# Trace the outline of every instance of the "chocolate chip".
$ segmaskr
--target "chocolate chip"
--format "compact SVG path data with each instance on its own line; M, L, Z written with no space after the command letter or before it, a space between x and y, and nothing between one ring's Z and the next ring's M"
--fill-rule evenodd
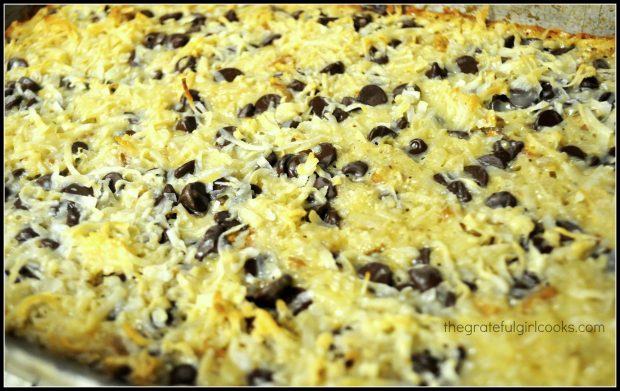
M464 171L473 177L474 180L479 186L486 187L487 183L488 183L489 177L486 171L483 167L476 165L470 165L464 167Z
M286 173L289 178L292 177L297 177L298 175L296 168L306 160L306 154L302 153L298 153L300 154L293 155L287 162L286 169Z
M376 144L378 143L380 138L387 137L397 137L397 133L385 126L380 125L372 129L369 133L367 137L368 140Z
M456 62L462 73L469 74L474 74L478 72L478 64L474 57L465 55L467 56L462 56L456 59Z
M501 191L492 194L485 200L485 205L491 208L496 208L515 207L518 203L518 202L515 196L509 192L505 191Z
M163 24L168 20L172 19L177 21L182 18L183 14L182 12L176 12L174 13L170 13L162 15L159 20L160 20L160 23Z
M379 56L377 56L378 51L374 46L369 49L369 53L370 61L381 65L386 64L390 61L387 55Z
M328 105L327 101L323 98L319 96L315 96L309 103L310 109L311 107L310 113L317 116L322 117L326 106Z
M195 259L202 260L206 256L212 253L218 253L218 242L219 238L226 229L226 227L219 225L214 225L208 228L200 242L198 244L195 256Z
M574 157L580 160L586 160L587 156L587 154L582 150L578 147L573 145L569 145L560 148L560 151L567 154L572 157Z
M52 185L51 174L47 174L42 176L37 179L36 179L35 183L41 187L46 190L50 190Z
M354 104L357 103L357 99L352 97L347 96L342 99L341 103L346 106L349 106Z
M392 94L394 98L397 96L402 94L407 88L412 88L406 83L404 83L394 88L394 89L392 92ZM420 88L416 85L415 85L412 87L415 91L420 92Z
M413 155L418 155L424 153L428 148L427 144L421 139L417 138L410 141L407 151L408 154Z
M550 83L546 82L541 82L541 87L542 89L539 95L539 98L543 100L548 101L554 98L555 94L552 87Z
M359 91L357 100L361 103L372 106L375 106L386 103L388 102L387 96L381 87L374 85L367 85Z
M615 97L613 93L609 92L605 92L599 97L598 101L601 102L607 102L611 105L613 105L615 102Z
M251 184L250 186L252 194L252 198L255 198L262 193L262 191L261 187L255 184Z
M25 169L21 168L19 168L12 171L12 174L15 179L19 178L25 173Z
M258 257L260 258L251 258L245 261L244 266L244 272L253 276L256 277L259 275L259 270L260 272L262 262L262 258Z
M506 158L503 156L498 156L498 154L488 154L478 158L478 162L482 165L485 166L493 166L501 169L505 169L507 166Z
M410 279L413 284L414 288L423 292L430 289L435 287L440 284L443 280L441 273L438 269L430 265L423 265L412 268L408 271Z
M7 111L20 106L21 102L23 101L23 97L18 95L13 95L5 99L5 108Z
M349 113L339 108L336 108L332 113L334 117L337 121L339 123L345 120L349 117Z
M263 47L271 45L274 41L281 38L283 36L280 34L271 34L267 36L261 41L260 47L261 46Z
M18 272L19 276L23 278L27 278L39 280L40 279L31 269L31 268L26 265L25 265L20 268ZM18 282L19 278L15 281Z
M29 210L29 209L23 202L19 196L17 196L17 198L15 202L14 201L14 206L16 209L23 210ZM5 200L6 202L6 199Z
M181 364L174 367L171 372L169 381L170 385L195 385L197 375L197 371L193 365L187 364Z
M71 194L83 196L94 196L94 192L92 188L91 187L83 186L74 183L67 186L62 189L61 192Z
M75 154L79 152L81 151L79 150L87 150L89 149L87 144L83 142L79 141L72 143L71 150L73 154Z
M169 45L174 49L179 48L186 46L190 39L190 37L185 34L177 33L171 35L168 40Z
M460 181L454 181L447 185L447 190L454 194L455 194L458 200L465 203L471 201L472 197L465 185Z
M326 196L328 200L335 198L337 196L337 192L335 187L333 185L329 179L323 177L317 176L317 177L313 185L316 189L322 189L323 187L327 187Z
M288 165L291 159L294 155L290 154L286 154L277 162L276 167L276 172L280 175L284 173L287 173L288 169Z
M529 271L525 271L520 277L515 279L509 293L510 296L516 299L521 299L525 297L530 294L535 287L540 283L540 281L537 275Z
M387 265L377 262L371 262L361 267L356 271L361 278L365 278L366 273L369 273L370 281L372 282L390 285L390 286L394 286L393 275L391 269Z
M29 66L26 60L22 58L17 58L13 57L15 58L10 58L7 63L7 71L9 71L15 68L22 67L27 67Z
M238 118L246 118L253 117L255 114L256 109L255 108L254 104L250 103L249 103L240 110L238 114Z
M271 167L275 167L275 166L277 162L277 156L275 152L273 150L269 155L264 158L267 160Z
M556 226L560 227L572 232L577 231L582 231L581 227L575 223L569 220L557 220L556 222Z
M207 19L208 18L204 15L199 13L194 13L192 14L195 18L192 20L190 29L188 29L187 33L192 33L199 32L202 28L203 27Z
M230 22L238 22L239 20L237 15L235 11L231 9L225 14L225 18Z
M74 226L78 224L79 224L81 215L78 208L77 204L71 201L67 201L67 209L66 224L69 226Z
M19 232L16 236L15 239L19 242L23 242L39 236L39 234L29 227L27 227Z
M221 211L214 214L214 221L219 224L221 225L223 223L227 220L230 220L232 216L229 211Z
M365 162L361 161L356 161L350 163L346 165L342 168L342 173L349 177L359 178L364 176L367 172L369 167Z
M276 94L267 94L258 99L255 104L255 114L260 114L266 111L271 107L277 107L280 103L281 97Z
M275 308L275 304L277 300L282 298L288 288L291 288L293 284L293 279L290 275L286 274L254 292L246 297L248 301L252 302L257 306L261 308L271 309Z
M397 121L396 125L398 129L404 129L408 128L410 124L407 118L406 113L405 115Z
M437 294L437 298L440 303L445 307L451 307L455 305L457 300L457 297L455 293L451 291L446 291L440 290Z
M175 129L191 133L197 128L197 124L196 117L194 116L186 116L177 122Z
M432 250L432 249L428 247L423 247L425 248L420 249L418 258L416 260L416 264L426 264L426 265L430 264L430 258Z
M401 25L401 28L417 28L424 27L416 23L415 19L407 19L409 20L404 20Z
M181 178L187 174L191 173L192 174L194 173L195 169L195 160L192 160L185 163L179 167L174 171L174 174L175 178Z
M602 59L597 59L593 61L593 64L594 68L599 69L610 69L610 67L606 60Z
M216 134L215 141L216 146L220 147L224 147L232 143L228 140L221 136L226 135L230 137L234 137L232 133L236 130L236 126L227 126L218 130Z
M331 75L339 74L343 74L345 70L345 68L344 64L340 61L336 62L328 65L321 70L320 73L327 73Z
M493 150L495 155L500 158L504 160L505 164L511 161L521 152L524 147L524 143L520 141L511 140L507 139L497 140L493 145Z
M323 15L316 21L320 24L326 26L331 22L332 22L338 19L337 17L329 17L325 15Z
M152 49L159 45L164 45L166 42L168 38L166 34L159 32L154 32L146 35L143 41L143 45L148 49Z
M267 382L271 382L272 380L273 373L266 369L255 369L247 375L246 379L248 386L259 386Z
M153 12L149 10L144 9L139 11L140 13L149 18L155 17Z
M319 214L323 221L327 224L331 225L340 226L341 218L341 217L335 209L331 207L328 207L325 211L324 213Z
M526 108L538 102L539 94L536 90L510 89L510 102L518 108Z
M598 79L593 76L591 77L584 78L580 84L580 89L598 89L600 85Z
M513 48L514 46L515 41L515 37L516 36L512 35L506 38L505 37L504 43L504 47L509 48Z
M532 238L531 241L541 254L547 254L552 252L553 248L543 237L535 236L537 237Z
M58 248L60 245L59 243L53 240L49 239L41 239L40 242L40 247L49 248L53 250Z
M325 170L327 170L328 166L335 162L337 158L337 152L335 148L332 144L328 143L322 143L317 146L318 151L314 153L316 157L319 160L318 165Z
M287 87L292 90L298 92L303 91L306 86L306 84L298 80L293 80Z
M209 196L207 193L205 184L201 182L194 182L186 185L182 190L179 201L185 208L189 212L195 215L202 215L207 212L210 200Z
M564 54L567 53L575 48L575 46L574 45L570 45L572 46L556 48L549 51L552 54L556 56L559 56Z
M430 353L428 349L421 352L415 353L411 356L414 371L420 374L429 373L433 374L436 377L438 377L440 373L440 365L441 361Z
M188 69L189 69L194 72L196 72L196 68L197 60L196 58L190 55L180 58L175 65L175 71L179 73L181 73Z
M555 126L562 122L562 116L555 111L551 110L546 110L539 114L535 124L536 130L546 126L550 127Z
M42 89L42 87L37 83L33 80L27 77L20 77L17 83L19 84L23 91L24 90L29 90L35 93L36 93Z
M591 156L590 159L589 166L592 167L599 166L601 163L601 161L599 157L595 156Z
M114 193L116 193L116 184L118 181L123 179L122 175L120 173L116 172L110 172L103 177L103 180L109 180L109 184L108 185L110 190Z
M298 20L301 14L302 12L303 14L303 10L298 10L294 12L290 15L296 20Z
M502 112L510 110L514 109L513 108L509 98L505 95L501 94L503 95L494 95L492 98L490 105L490 109L497 112Z
M404 91L408 86L408 85L409 84L405 83L394 88L394 89L392 92L393 97L395 97L403 93Z
M437 62L433 62L430 69L424 74L429 78L436 78L443 79L447 77L447 70L444 69L439 66Z
M359 32L360 29L363 28L369 24L373 21L372 15L368 14L363 14L365 15L354 15L353 18L353 26L355 30L355 31Z
M397 39L393 39L388 43L388 47L389 46L393 48L396 48L403 42Z

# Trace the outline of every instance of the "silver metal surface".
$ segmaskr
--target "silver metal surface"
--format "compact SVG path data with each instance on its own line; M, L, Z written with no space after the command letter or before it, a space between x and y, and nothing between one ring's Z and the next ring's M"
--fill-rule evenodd
M537 25L548 28L557 28L572 33L582 32L594 35L607 36L615 36L616 22L616 5L590 4L588 5L491 5L489 19L494 20L505 19L512 22L531 25ZM29 384L34 385L90 386L115 385L112 381L86 367L70 361L56 357L22 341L7 337L5 343L5 382L9 379L7 372L22 380L21 385ZM25 5L7 5L5 9L5 29L12 21L20 19L28 15L33 6ZM469 14L474 12L482 5L450 5L450 7ZM445 5L419 5L423 8L441 11Z
M571 33L585 33L600 36L615 36L616 24L616 4L584 4L578 5L544 4L516 5L502 4L490 5L489 20L505 20L516 23L528 25L536 25L547 28L559 29ZM448 6L467 14L474 14L482 5L471 5L450 5ZM433 5L422 5L420 7L435 11L441 11L445 5L431 4Z

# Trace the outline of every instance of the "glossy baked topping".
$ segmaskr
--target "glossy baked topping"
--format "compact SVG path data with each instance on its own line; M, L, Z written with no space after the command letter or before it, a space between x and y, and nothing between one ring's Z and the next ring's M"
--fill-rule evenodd
M615 373L615 47L614 38L594 38L503 23L486 23L484 10L473 17L380 6L69 6L42 9L31 21L9 27L5 49L5 330L87 363L134 384L271 385L533 384L548 385L613 384ZM464 324L533 322L602 324L604 333L458 333L445 330L445 322Z

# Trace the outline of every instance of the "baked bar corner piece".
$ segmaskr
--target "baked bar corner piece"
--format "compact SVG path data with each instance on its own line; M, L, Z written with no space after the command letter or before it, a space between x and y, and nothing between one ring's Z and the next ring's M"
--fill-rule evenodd
M467 16L448 10L439 14L409 6L251 5L67 5L42 8L31 20L12 24L5 34L5 214L5 331L80 361L130 384L266 385L612 385L615 373L615 219L615 37L596 37L486 20L485 11ZM574 325L576 332L555 331L556 325ZM483 332L479 325L514 328Z

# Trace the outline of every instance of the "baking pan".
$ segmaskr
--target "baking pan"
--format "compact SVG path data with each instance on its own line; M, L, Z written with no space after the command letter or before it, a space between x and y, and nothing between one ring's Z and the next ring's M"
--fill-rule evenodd
M78 386L82 387L112 385L119 384L87 367L66 359L57 357L36 346L9 336L5 336L5 386L7 372L32 385ZM506 20L512 22L558 29L573 33L584 33L600 36L614 36L616 27L616 6L607 4L571 5L490 5L489 20ZM26 20L34 15L43 6L39 5L5 5L5 30L14 20ZM474 13L481 5L422 5L416 6L434 11L441 11L447 6L468 14Z

